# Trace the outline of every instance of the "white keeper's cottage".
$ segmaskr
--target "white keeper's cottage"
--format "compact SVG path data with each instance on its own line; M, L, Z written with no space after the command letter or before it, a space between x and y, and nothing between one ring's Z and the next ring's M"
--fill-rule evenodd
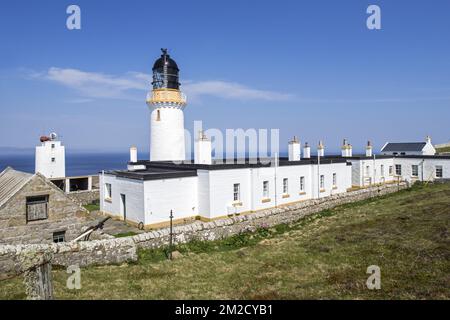
M310 144L305 143L302 150L300 142L296 137L288 145L288 158L257 159L229 159L225 162L211 158L211 141L201 132L195 141L193 161L185 159L184 112L187 102L185 95L180 91L179 68L164 49L161 57L154 62L152 89L147 98L147 104L150 109L151 136L150 161L138 161L136 147L130 148L130 160L127 170L105 171L100 175L100 206L104 213L141 227L154 228L167 225L171 211L175 222L182 222L191 219L211 220L230 215L249 214L256 211L345 192L352 187L361 187L382 183L390 183L401 180L411 181L450 178L450 157L436 156L430 139L413 147L406 143L397 144L387 143L382 150L382 155L374 155L370 141L364 155L353 155L352 147L345 139L342 148L342 154L334 156L326 155L323 141L318 144L316 156L312 157Z

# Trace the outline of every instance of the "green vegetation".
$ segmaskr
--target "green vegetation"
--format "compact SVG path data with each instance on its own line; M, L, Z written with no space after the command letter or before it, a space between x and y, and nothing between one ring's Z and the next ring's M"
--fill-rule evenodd
M88 205L84 205L82 206L90 212L97 211L101 210L100 209L100 205L98 204L86 204Z
M120 233L113 235L117 238L132 236L137 235L138 233L131 231L127 231L129 232Z
M436 149L437 152L440 153L450 153L450 145L449 147L437 148Z
M138 262L116 266L89 267L82 269L82 289L73 291L64 288L68 276L64 270L53 270L55 298L66 299L329 299L449 299L450 242L449 235L450 213L450 184L441 184L415 185L410 189L378 198L345 205L318 213L291 225L281 225L271 228L262 227L251 233L245 233L223 240L208 242L195 241L175 248L182 256L172 261L166 260L168 249L140 250ZM0 298L24 298L23 289L20 278L0 282ZM365 283L368 277L366 270L369 265L378 265L381 269L381 290L367 290Z

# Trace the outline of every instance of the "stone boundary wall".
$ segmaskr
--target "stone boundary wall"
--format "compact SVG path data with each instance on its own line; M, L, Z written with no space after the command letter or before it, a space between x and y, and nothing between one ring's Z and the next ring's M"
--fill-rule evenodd
M66 193L68 197L81 205L85 205L90 204L94 202L98 202L100 200L100 196L98 188L94 190L78 191L77 191Z
M209 222L196 222L192 224L173 228L175 244L185 243L195 239L207 241L225 238L242 232L255 230L260 226L271 227L278 224L295 222L306 216L340 205L392 193L408 187L406 183L400 183L399 185L393 184L358 190L346 193L334 195L320 199L313 199L282 207L264 210L252 214L232 217ZM169 244L169 227L159 230L144 233L130 237L71 243L20 245L0 245L0 279L2 274L6 274L20 270L19 258L23 252L34 251L38 253L49 252L53 254L52 264L65 266L74 265L82 266L116 264L137 260L137 248L158 248Z

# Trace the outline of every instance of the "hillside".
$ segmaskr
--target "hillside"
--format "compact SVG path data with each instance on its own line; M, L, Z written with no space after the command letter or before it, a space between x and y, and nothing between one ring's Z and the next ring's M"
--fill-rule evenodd
M290 226L283 225L270 229L261 229L252 234L244 234L220 241L191 243L176 248L183 255L173 261L166 261L162 250L140 252L140 258L137 263L118 266L91 267L81 270L82 290L72 291L65 288L67 276L64 270L54 270L55 297L61 299L449 299L450 280L448 276L450 251L449 227L450 219L450 184L443 184L417 185L410 189L379 198L342 206L322 212ZM0 282L0 299L24 298L23 287L20 278ZM378 265L381 269L381 290L368 290L365 285L368 275L365 271L369 265Z

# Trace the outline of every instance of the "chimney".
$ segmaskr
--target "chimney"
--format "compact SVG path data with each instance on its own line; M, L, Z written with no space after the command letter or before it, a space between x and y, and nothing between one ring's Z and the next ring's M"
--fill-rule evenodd
M135 146L131 146L133 147L130 147L130 162L132 163L136 163L137 161L137 148Z
M195 141L194 159L194 163L197 164L208 164L208 165L212 164L212 160L211 151L212 151L211 142L204 133L203 131L199 131L199 135L198 140Z
M350 145L346 139L343 140L342 151L342 157L352 157L352 146Z
M310 159L311 155L310 157L310 147L307 141L304 146L303 152L304 156L302 156L306 159Z
M296 136L294 136L293 140L289 142L288 147L288 160L291 161L299 161L301 158L300 142Z
M319 141L318 149L317 150L318 156L323 157L324 157L324 146L322 141Z
M372 141L368 141L367 143L366 150L366 156L368 157L372 157L373 152L373 148L371 142Z

